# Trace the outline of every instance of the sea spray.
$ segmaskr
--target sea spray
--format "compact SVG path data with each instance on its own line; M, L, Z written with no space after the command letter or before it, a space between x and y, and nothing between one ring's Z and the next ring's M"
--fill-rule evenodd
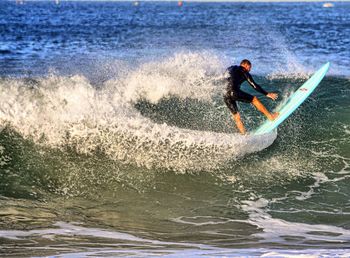
M51 75L47 77L36 78L29 86L26 79L6 79L1 81L1 91L0 118L4 123L8 123L17 131L25 137L33 140L34 142L57 148L68 146L83 154L91 154L97 151L102 152L112 159L147 167L163 167L180 171L213 169L223 165L227 161L265 148L273 142L276 134L261 137L253 136L245 136L194 130L156 123L150 119L141 115L134 105L140 98L155 104L161 99L175 96L184 99L194 99L200 101L212 102L213 96L222 91L223 83L218 90L217 81L222 79L223 68L217 58L207 54L193 53L187 54L181 53L156 62L146 63L132 71L123 78L111 79L99 88L95 87L83 76L79 75L67 76ZM218 62L207 62L208 57Z

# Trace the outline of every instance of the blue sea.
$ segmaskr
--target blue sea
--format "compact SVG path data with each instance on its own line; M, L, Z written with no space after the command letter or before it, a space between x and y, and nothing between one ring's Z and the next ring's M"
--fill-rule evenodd
M333 2L333 7L325 8L321 2L279 3L182 2L168 2L0 1L0 256L7 257L261 257L350 257L350 2ZM279 93L279 99L275 102L265 98L246 84L241 87L246 91L257 96L272 111L325 63L330 62L330 70L319 86L297 111L274 132L259 136L239 134L223 101L226 84L225 68L246 58L252 62L252 76L265 90ZM252 131L266 119L248 103L238 103L242 119L248 131Z

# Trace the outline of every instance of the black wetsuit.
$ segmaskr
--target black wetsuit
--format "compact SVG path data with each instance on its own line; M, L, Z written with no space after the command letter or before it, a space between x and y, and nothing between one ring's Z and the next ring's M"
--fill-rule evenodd
M227 69L230 75L230 77L226 79L228 80L227 91L224 96L224 100L226 104L232 113L235 114L238 112L236 101L240 101L250 103L253 101L254 96L251 95L245 92L240 89L242 82L246 81L257 91L265 95L269 94L262 88L262 87L255 82L250 74L241 66L231 66Z

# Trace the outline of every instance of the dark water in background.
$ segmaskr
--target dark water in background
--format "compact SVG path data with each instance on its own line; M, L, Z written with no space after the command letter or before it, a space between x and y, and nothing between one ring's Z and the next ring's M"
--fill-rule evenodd
M164 255L169 257L253 255L282 256L302 254L311 255L346 255L350 244L349 162L350 156L349 129L350 3L335 3L334 8L323 8L321 3L186 3L180 8L174 3L141 3L137 7L130 3L63 2L56 6L53 2L27 2L22 5L1 1L0 6L0 186L0 254L11 256L83 255L104 256L141 256ZM243 58L251 59L256 80L269 90L277 90L283 98L287 96L325 62L331 61L331 71L311 96L275 133L260 137L238 136L221 97L225 84L223 72L230 63L238 62ZM254 129L264 118L250 106L242 104L240 108L247 128ZM263 99L270 109L277 105Z

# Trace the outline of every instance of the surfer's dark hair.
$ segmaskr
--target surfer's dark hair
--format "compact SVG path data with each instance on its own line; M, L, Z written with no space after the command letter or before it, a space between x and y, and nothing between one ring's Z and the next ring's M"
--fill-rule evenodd
M247 65L251 66L251 62L247 59L243 59L240 64L241 65Z

